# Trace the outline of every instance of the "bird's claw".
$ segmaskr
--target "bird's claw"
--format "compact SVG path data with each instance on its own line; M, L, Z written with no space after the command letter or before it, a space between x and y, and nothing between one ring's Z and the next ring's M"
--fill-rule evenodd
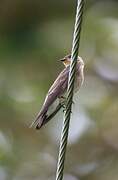
M66 108L66 97L62 96L60 98L60 103L63 109L63 114L65 112ZM72 104L75 104L74 100L73 102L72 100ZM72 112L73 111L69 112L72 113Z
M63 96L62 96L58 99L60 99L60 103L63 109L63 112L65 112L66 104L66 98Z

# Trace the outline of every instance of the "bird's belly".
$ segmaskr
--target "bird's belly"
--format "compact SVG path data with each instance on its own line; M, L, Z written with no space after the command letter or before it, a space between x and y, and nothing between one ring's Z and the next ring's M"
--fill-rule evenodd
M78 76L80 77L76 76L75 78L74 89L74 93L78 92L78 91L80 88L83 82L83 75Z

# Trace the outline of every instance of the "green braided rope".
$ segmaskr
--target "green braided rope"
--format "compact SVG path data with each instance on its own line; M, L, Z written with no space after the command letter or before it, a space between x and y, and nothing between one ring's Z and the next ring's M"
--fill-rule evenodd
M83 10L84 4L84 0L78 0L76 15L75 24L73 39L72 47L71 60L70 70L69 77L68 87L67 94L67 102L66 109L64 114L64 118L62 131L60 145L59 155L58 160L56 176L56 180L62 180L63 178L64 165L66 149L67 145L68 135L69 127L71 112L73 96L74 85L75 77L76 64L77 62L78 53L80 38L81 27L82 21Z

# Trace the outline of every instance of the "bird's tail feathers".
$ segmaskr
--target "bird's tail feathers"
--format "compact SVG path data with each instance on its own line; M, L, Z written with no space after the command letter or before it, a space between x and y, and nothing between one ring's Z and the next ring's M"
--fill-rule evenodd
M56 108L50 115L46 117L44 122L43 124L44 126L47 122L48 124L48 120L49 122L58 112L63 106L63 105L59 103Z
M35 127L36 129L40 129L41 127L47 123L49 122L47 121L50 121L57 113L63 106L63 105L59 103L54 111L49 115L46 114L47 112L48 111L39 113L35 120L36 121L32 121L34 122L30 125L30 128Z
M45 112L40 112L37 116L35 120L34 120L30 126L30 128L35 127L36 129L40 129L43 125L47 116L47 114L46 116L47 111Z

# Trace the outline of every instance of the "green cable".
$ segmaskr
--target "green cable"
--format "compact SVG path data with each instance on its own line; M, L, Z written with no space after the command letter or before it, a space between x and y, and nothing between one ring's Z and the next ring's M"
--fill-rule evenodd
M75 76L76 66L78 54L80 38L81 27L82 21L83 10L84 4L84 0L78 0L77 5L76 15L74 31L72 47L71 58L71 62L69 75L69 79L67 93L67 102L65 111L64 116L62 131L60 145L58 161L57 168L56 176L56 180L62 180L63 178L64 165L65 159L66 150L68 138L69 125L70 121L71 111L73 99L73 94L74 86Z

